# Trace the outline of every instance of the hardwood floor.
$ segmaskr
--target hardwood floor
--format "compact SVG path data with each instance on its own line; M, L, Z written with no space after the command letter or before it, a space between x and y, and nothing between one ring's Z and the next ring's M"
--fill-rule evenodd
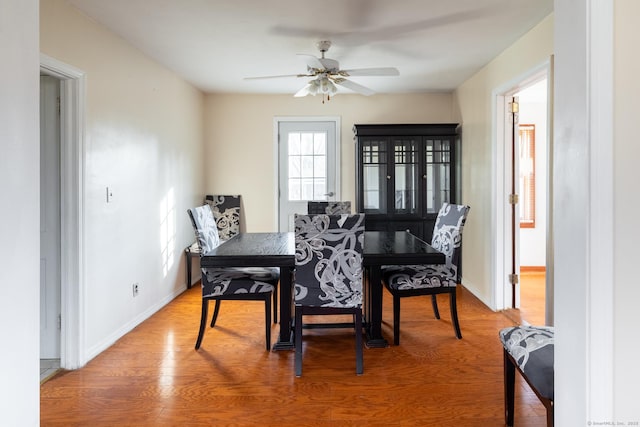
M402 308L400 346L364 350L364 376L355 376L354 332L347 330L304 330L303 377L295 378L293 371L294 355L293 351L267 352L264 348L264 311L262 303L223 302L216 328L208 328L200 351L193 350L200 318L201 289L195 285L79 370L60 373L41 385L41 426L242 426L504 426L502 349L498 337L498 329L515 324L506 315L492 312L461 286L458 290L458 308L463 339L457 341L451 324L447 297L438 298L442 320L434 320L429 297L404 298ZM545 426L545 409L520 376L516 376L516 426ZM391 301L385 290L383 334L392 342ZM272 338L277 337L278 325L273 325Z
M545 325L545 271L530 271L522 270L520 277L520 308L515 310L511 309L504 311L507 316L517 323L527 323L533 325Z

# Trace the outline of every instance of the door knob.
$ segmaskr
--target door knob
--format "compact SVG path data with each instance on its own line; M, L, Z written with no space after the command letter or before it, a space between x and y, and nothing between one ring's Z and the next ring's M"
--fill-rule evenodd
M334 196L335 193L331 191L331 192L324 194L326 196L330 197Z

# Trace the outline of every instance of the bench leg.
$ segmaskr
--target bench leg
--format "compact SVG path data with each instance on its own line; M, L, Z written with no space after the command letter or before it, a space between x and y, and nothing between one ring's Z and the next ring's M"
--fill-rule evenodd
M504 366L504 387L505 409L505 424L510 427L513 426L514 420L514 404L515 382L515 368L506 350L503 350Z

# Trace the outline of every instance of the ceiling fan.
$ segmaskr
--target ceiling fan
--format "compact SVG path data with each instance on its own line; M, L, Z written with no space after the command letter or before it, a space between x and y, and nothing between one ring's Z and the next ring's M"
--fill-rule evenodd
M325 58L325 54L331 46L331 41L318 41L317 46L321 54L320 58L313 55L303 54L297 54L306 57L307 67L307 73L300 74L254 77L247 77L246 80L291 77L312 77L304 87L293 96L298 97L320 94L323 96L323 104L325 95L328 100L337 93L337 89L336 85L349 89L357 93L368 96L376 93L371 89L347 79L347 77L358 76L398 76L399 72L395 67L368 68L341 70L339 66L339 62L333 59Z

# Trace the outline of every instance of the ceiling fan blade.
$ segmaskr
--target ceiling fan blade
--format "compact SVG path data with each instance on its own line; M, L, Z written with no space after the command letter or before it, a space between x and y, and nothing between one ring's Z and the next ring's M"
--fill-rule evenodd
M345 76L399 76L399 70L393 67L383 67L381 68L368 68L345 70L341 70L339 74Z
M361 85L349 80L343 79L334 79L334 83L341 86L363 95L368 96L376 93L371 89Z
M322 70L326 68L319 58L313 55L307 54L296 54L299 56L304 57L307 65L310 68Z
M310 75L306 74L292 74L290 75L281 75L267 76L249 77L245 77L244 80L248 80L267 79L279 78L298 77L310 77Z
M310 94L310 90L311 84L308 84L294 94L294 97L302 97L306 96Z

